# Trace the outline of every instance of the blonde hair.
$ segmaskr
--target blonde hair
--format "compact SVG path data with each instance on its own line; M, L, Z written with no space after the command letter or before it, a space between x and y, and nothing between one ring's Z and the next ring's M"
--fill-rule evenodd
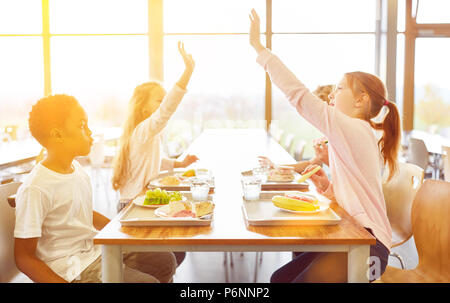
M140 85L135 88L133 95L129 102L127 116L123 128L123 132L119 142L119 151L116 155L113 165L113 170L112 185L115 190L119 190L124 185L124 181L127 179L130 165L129 152L129 145L131 137L136 126L150 116L144 113L142 109L149 106L148 104L152 97L155 89L164 89L160 83L152 81L153 82L147 82Z
M332 92L334 88L334 85L324 85L322 86L318 86L313 92L314 96L315 95L322 100L328 103L328 105L330 101L329 96Z

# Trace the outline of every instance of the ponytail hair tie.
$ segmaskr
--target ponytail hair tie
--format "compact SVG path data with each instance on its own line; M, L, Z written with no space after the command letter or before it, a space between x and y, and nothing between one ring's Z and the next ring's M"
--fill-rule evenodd
M382 105L387 106L389 103L389 101L385 99L384 102L384 104Z

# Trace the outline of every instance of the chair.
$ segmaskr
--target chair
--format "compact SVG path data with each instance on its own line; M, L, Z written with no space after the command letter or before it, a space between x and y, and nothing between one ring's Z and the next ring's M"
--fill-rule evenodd
M276 125L277 124L271 123L269 128L269 132L270 136L274 138L277 142L280 142L281 137L283 134L285 132Z
M15 209L10 206L7 201L8 197L16 193L21 183L16 182L0 185L0 265L0 283L9 282L30 282L31 280L18 270L15 264L14 253L14 237L15 215Z
M442 146L442 149L444 153L443 158L444 176L444 180L448 182L450 182L450 146Z
M396 247L401 245L410 239L412 235L411 214L411 208L415 195L423 181L424 175L424 170L415 164L409 163L399 163L399 167L398 171L389 182L383 182L383 192L386 204L387 215L391 224L392 234L392 248ZM402 268L405 268L404 262L400 255L392 251L390 255L397 258L400 262ZM383 181L387 179L389 171L385 170L383 177Z
M282 137L281 136L280 144L285 150L289 152L289 150L293 141L295 137L294 134L290 133L284 133Z
M411 270L404 270L388 266L381 278L381 282L390 283L446 283L450 282L450 263L448 259L450 247L450 183L444 181L427 179L422 185L417 193L412 206L411 218L413 234L418 254L419 261L417 267Z
M409 140L409 149L408 147L409 153L408 162L412 163L420 167L425 170L427 169L429 162L429 156L428 151L425 144L423 140L421 139L410 137Z
M301 140L298 142L297 143L293 152L294 159L297 161L301 161L303 159L303 155L306 144L306 142L305 140Z

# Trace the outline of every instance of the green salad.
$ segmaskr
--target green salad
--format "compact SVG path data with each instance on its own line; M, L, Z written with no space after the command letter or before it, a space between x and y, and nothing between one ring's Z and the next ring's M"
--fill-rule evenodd
M143 205L162 205L167 204L172 201L177 201L182 200L182 196L180 192L176 191L172 192L168 192L159 188L157 188L153 190L149 190L146 192L146 196Z

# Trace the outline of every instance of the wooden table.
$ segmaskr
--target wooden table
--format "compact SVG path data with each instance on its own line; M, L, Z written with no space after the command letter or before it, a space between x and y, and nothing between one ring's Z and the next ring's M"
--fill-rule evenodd
M122 282L122 253L133 251L200 251L205 252L242 251L307 251L348 252L348 282L369 282L366 273L368 267L367 263L371 244L375 244L375 239L340 207L333 206L334 211L343 219L339 224L330 226L247 226L241 210L242 192L239 172L250 169L258 164L256 156L261 155L269 156L275 163L295 163L294 159L276 142L267 136L263 130L247 130L222 129L218 130L207 130L196 139L185 154L196 154L201 160L194 166L210 168L214 173L216 187L214 196L215 210L212 226L199 227L122 227L119 221L120 213L94 238L94 243L102 245L103 282Z

